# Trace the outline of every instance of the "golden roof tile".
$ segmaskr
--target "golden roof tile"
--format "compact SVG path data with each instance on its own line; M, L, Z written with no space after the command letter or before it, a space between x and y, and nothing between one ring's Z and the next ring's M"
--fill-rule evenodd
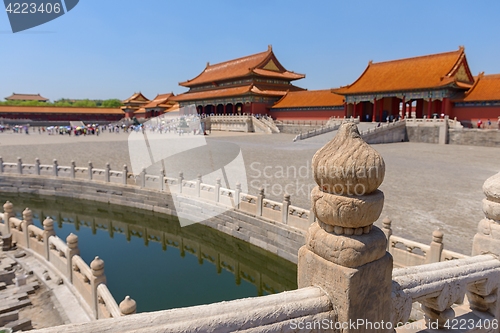
M338 94L332 93L330 89L325 90L299 91L293 92L289 92L279 101L272 107L273 109L278 108L311 107L317 107L342 106L344 103L344 97Z
M391 91L418 90L442 87L458 82L473 84L473 78L470 72L465 56L464 48L461 47L456 51L409 58L377 63L370 62L365 70L359 78L351 85L333 90L336 92L343 95Z

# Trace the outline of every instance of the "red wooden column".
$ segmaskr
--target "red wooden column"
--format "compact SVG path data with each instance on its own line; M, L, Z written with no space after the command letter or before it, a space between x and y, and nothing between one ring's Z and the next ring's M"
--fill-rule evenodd
M345 101L343 105L344 107L344 117L347 118L347 112L348 106L346 102Z
M226 114L226 110L227 104L224 104L223 107L223 114L225 115Z
M406 111L406 105L405 96L403 96L402 101L402 118L404 119ZM399 110L398 113L399 115Z
M449 99L447 98L443 98L442 102L441 113L442 114L450 116L449 115Z
M384 99L382 98L379 102L380 104L378 110L378 120L379 122L382 121L382 114L384 110Z
M353 112L352 117L355 118L356 118L356 102L354 102L353 105Z
M373 103L373 107L372 122L375 122L376 114L377 106L377 102L376 98L374 98Z
M418 99L417 101L415 113L417 119L418 117L418 115L421 114L423 115L423 99Z
M432 100L433 99L429 98L428 103L427 118L431 118L431 112L432 104Z

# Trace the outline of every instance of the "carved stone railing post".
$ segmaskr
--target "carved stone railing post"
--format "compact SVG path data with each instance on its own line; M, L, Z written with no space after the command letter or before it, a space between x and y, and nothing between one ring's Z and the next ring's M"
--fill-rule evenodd
M13 205L10 201L6 201L6 202L3 206L4 209L3 220L5 227L6 225L7 233L10 233L10 218L15 216L13 209Z
M235 208L239 209L241 200L240 201L241 193L241 183L237 182L235 186L235 200L234 204Z
M435 230L432 235L433 239L430 245L430 250L426 257L426 263L430 263L439 262L441 261L442 252L444 247L443 242L444 233L439 230Z
M141 184L139 184L141 188L145 188L146 186L146 169L144 168L142 168L142 170L140 174L140 180L139 178L140 183Z
M3 173L4 171L3 159L4 158L0 157L0 173Z
M67 268L69 276L68 277L71 282L73 282L73 276L72 263L73 259L72 259L74 255L79 255L80 253L78 245L78 236L72 233L70 233L66 239L67 247L68 245L69 251L67 261L68 266Z
M159 178L159 189L160 191L164 191L165 181L165 172L162 168L160 171Z
M311 225L306 236L306 244L300 248L298 256L298 288L316 286L321 288L331 300L336 321L342 323L361 321L374 323L390 322L391 318L392 267L393 263L392 257L387 251L387 240L385 234L372 224L380 217L384 201L384 195L378 188L384 179L385 165L381 156L362 139L354 123L344 123L334 138L316 153L312 161L314 179L318 186L312 190L312 212L316 215L318 222ZM374 332L373 328L368 325L362 325L355 327L347 327L341 332ZM376 331L385 333L394 332L391 327L384 326Z
M28 227L33 224L33 215L32 211L28 208L26 208L23 212L23 217L22 228L24 235L26 247L30 248L29 247L29 236Z
M289 207L291 203L289 194L285 194L282 206L282 221L284 224L288 224Z
M126 315L135 314L136 312L136 301L129 297L131 296L126 296L124 300L119 304L120 312L123 314L121 315Z
M55 235L54 226L54 221L49 217L47 217L43 222L44 231L43 232L43 238L45 255L45 259L49 262L49 250L50 252L49 243L49 237Z
M128 175L128 169L127 165L125 165L123 166L122 179L122 183L123 185L127 185Z
M19 156L17 159L17 172L18 174L22 174L23 173L22 166L22 160Z
M88 179L90 182L93 178L93 165L91 161L89 161L88 164Z
M40 175L41 174L40 163L41 165L39 158L36 158L35 161L35 173L36 175Z
M58 163L56 159L54 159L53 162L53 174L56 178L58 175Z
M391 250L392 248L391 244L390 239L392 235L392 229L391 224L392 226L392 221L388 218L390 217L385 217L382 221L383 226L382 229L382 230L386 236L388 242L387 243L387 250L392 254Z
M220 200L220 193L221 183L221 179L219 178L216 179L215 192L215 202L219 202Z
M183 178L183 172L179 172L178 180L178 184L179 188L178 187L179 193L182 193L183 185L184 176Z
M258 216L262 216L263 208L263 201L265 197L264 190L264 188L261 188L257 197L257 203L256 201L257 208L256 215Z
M98 305L99 307L97 287L101 284L106 283L106 278L104 274L104 261L97 256L96 256L94 260L91 262L90 267L93 275L91 280L92 296L92 303L93 301L92 307L94 318L98 318Z
M478 229L473 241L472 255L488 254L492 254L498 258L500 254L500 173L498 173L486 180L483 186L483 191L486 197L482 203L482 209L486 217L480 221L478 225ZM500 295L500 278L495 281L491 281L494 279L489 279L485 283L479 284L469 287L467 295L472 308L479 311L488 312L500 321L500 305L499 301Z
M200 197L201 186L202 180L202 175L198 173L195 185L195 190L197 198L198 197Z
M71 179L75 179L76 175L75 168L76 168L76 164L74 160L72 160L70 166L70 177Z
M106 182L110 182L110 169L111 171L110 163L106 163L104 171L104 181Z
M313 212L312 206L309 212L308 219L308 221L310 225L314 223L316 221L316 217L314 213Z

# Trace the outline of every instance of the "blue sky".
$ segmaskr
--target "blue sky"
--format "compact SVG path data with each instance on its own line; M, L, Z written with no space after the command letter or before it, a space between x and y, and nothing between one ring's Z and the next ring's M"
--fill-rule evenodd
M463 44L473 75L483 71L487 74L500 73L500 1L463 1L459 0L421 1L305 1L261 0L248 1L164 0L80 0L79 4L70 12L55 20L24 32L12 34L6 12L0 12L0 100L12 93L39 93L52 100L61 98L124 99L136 91L141 91L150 99L157 94L172 91L177 94L187 90L177 83L195 77L203 70L207 62L214 63L264 51L270 43L280 62L289 70L306 74L306 78L295 83L299 86L310 89L324 89L349 84L358 78L370 59L375 62L456 50Z

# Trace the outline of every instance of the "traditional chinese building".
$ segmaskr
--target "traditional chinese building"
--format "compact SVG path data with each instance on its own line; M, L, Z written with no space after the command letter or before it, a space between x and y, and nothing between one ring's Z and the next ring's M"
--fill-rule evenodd
M370 62L365 70L353 84L332 91L345 97L345 116L359 117L364 121L384 121L388 118L403 116L407 113L418 118L444 114L450 115L452 111L452 99L460 98L474 83L474 79L469 68L463 46L456 51L377 63Z
M131 97L121 102L124 104L121 108L121 110L125 113L125 117L128 118L132 118L136 112L150 102L150 100L145 97L141 92L137 92L139 93L134 93Z
M10 101L29 101L46 102L50 100L44 97L43 97L39 94L18 94L14 93L10 96L5 98L5 100Z
M299 91L288 92L271 108L270 115L274 118L280 120L323 120L328 119L331 117L344 117L344 97L338 94L332 93L330 89L325 90Z
M206 68L197 76L190 80L178 84L190 90L171 99L179 102L181 107L195 105L198 113L213 114L247 113L256 114L267 114L271 106L289 91L299 91L303 89L293 85L292 81L304 78L305 75L295 73L284 68L273 53L271 45L267 51L213 65L207 64Z
M460 120L468 120L473 121L479 119L496 121L500 116L500 74L490 75L484 75L484 72L477 77L473 86L465 94L462 98L454 100L454 105L452 115Z
M140 110L144 110L144 117L147 118L155 117L167 112L178 104L171 98L175 96L173 93L168 93L166 94L159 94L151 101L143 106Z

